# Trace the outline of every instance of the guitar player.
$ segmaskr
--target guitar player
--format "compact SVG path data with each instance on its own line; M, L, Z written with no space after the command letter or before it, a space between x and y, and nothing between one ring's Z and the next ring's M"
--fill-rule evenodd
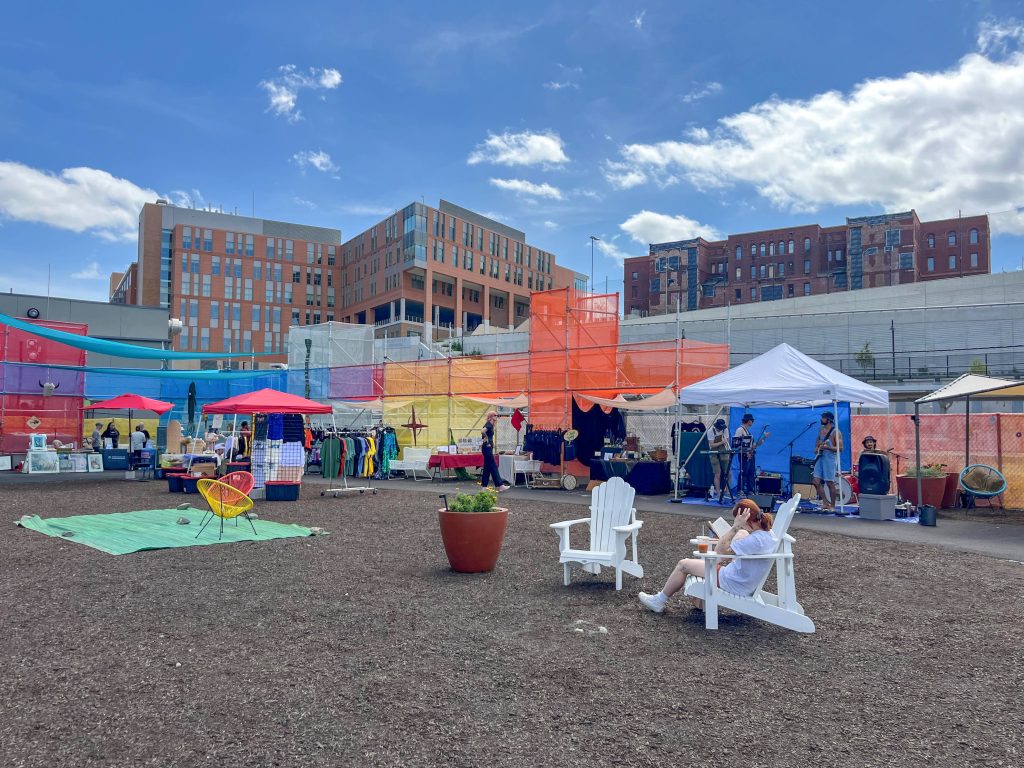
M742 494L747 495L754 493L755 489L756 463L756 450L770 436L770 432L764 431L761 437L755 442L751 433L755 417L749 413L742 415L741 424L734 432L734 439L738 439L741 444L744 438L748 438L750 447L740 453L740 473L738 483L738 489Z
M824 511L835 511L835 504L837 497L836 479L838 455L842 450L843 443L841 434L836 427L834 414L826 410L821 416L821 424L816 442L816 453L813 470L813 482ZM824 486L829 490L826 496Z

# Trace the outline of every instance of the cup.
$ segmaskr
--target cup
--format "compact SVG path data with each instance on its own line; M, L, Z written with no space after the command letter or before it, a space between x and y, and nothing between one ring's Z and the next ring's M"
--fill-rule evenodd
M709 552L709 544L707 540L703 540L698 542L698 552L703 554Z

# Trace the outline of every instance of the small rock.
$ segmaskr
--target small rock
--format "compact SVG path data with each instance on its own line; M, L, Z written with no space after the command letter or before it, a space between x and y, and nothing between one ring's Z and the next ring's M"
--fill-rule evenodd
M180 525L189 525L191 521L188 518L184 517L179 517L176 522Z
M312 535L317 536L327 535L330 533L324 529L320 527L313 527L309 529L311 530Z
M75 533L71 531L66 531L61 534L62 537L69 538L75 536Z
M176 662L175 665L176 668L182 666L180 662Z
M178 510L187 510L191 508L191 504L187 502L185 503L180 504L175 508Z
M257 513L253 512L247 512L246 514L245 512L245 517L250 520L255 520L259 519L259 517Z

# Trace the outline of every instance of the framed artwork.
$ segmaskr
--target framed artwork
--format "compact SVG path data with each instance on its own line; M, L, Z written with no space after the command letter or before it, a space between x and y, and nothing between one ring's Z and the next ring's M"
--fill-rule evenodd
M102 454L98 453L85 454L87 465L87 470L90 472L100 472L104 471L103 460Z
M89 472L88 463L86 454L71 454L69 458L71 462L73 472Z
M0 471L5 470L11 470L13 466L12 459L13 457L10 455L0 455Z
M46 450L46 435L44 434L33 433L29 435L30 440L29 449L33 451L40 450Z
M54 451L33 451L28 453L26 459L29 473L59 473L59 468L58 454Z

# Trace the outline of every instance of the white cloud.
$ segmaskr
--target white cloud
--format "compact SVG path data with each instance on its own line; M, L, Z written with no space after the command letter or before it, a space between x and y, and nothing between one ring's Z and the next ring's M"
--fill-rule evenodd
M333 172L338 170L338 166L334 164L330 155L322 150L313 151L309 150L296 153L290 158L304 171L308 166L322 172Z
M579 84L571 81L551 81L543 83L543 87L554 91L559 91L568 88L579 89Z
M668 215L646 210L642 210L630 217L620 225L620 229L629 234L633 241L644 244L668 242L702 237L711 241L723 239L723 235L712 226L700 223L683 215Z
M886 210L916 209L923 218L955 216L960 208L967 214L1019 207L1024 186L1024 88L1024 54L1017 52L1000 61L971 53L947 71L865 81L848 93L826 92L804 100L773 99L722 119L707 139L621 146L621 161L605 163L605 177L617 188L626 188L653 181L664 185L684 178L698 188L720 188L739 183L752 184L765 199L782 209L811 212L821 205L871 206ZM1004 231L1024 233L1021 216L992 220Z
M357 216L386 216L395 212L396 208L369 204L353 203L341 205L341 211L347 214Z
M487 139L475 148L466 160L468 164L490 163L511 166L543 165L548 166L565 163L570 160L565 153L563 141L556 132L543 132L537 133L527 132L515 133L505 132L501 134L489 134Z
M632 19L632 24L637 31L642 31L644 20L646 13L646 9L642 11Z
M88 262L85 269L84 269L72 274L71 277L75 279L93 280L102 279L106 279L108 275L101 274L99 270L99 264L96 260Z
M90 232L109 241L132 241L136 239L139 213L144 203L155 201L159 195L153 190L140 187L126 179L118 178L105 171L86 167L68 168L56 174L38 170L19 163L0 161L0 214L15 220L39 223L74 232Z
M617 235L609 239L602 239L595 241L594 245L598 251L614 260L621 265L625 259L645 255L646 249L642 249L637 247L632 248L633 253L618 244L619 236Z
M556 222L550 220L546 220L542 222L542 226L546 229L550 231L556 231L560 229L560 225Z
M297 108L299 92L303 90L333 90L340 86L342 79L341 73L336 69L311 67L305 72L299 71L294 64L280 66L278 77L260 82L258 86L266 91L269 99L268 111L278 116L285 117L291 124L303 120L301 111Z
M518 195L524 195L547 198L557 200L562 200L564 196L561 190L547 183L538 184L520 179L503 179L493 178L489 180L492 185L504 190L514 192Z
M190 191L180 190L174 190L166 197L172 204L180 207L202 209L208 206L200 190L194 188Z
M722 87L721 83L715 81L711 81L690 91L681 98L684 103L691 103L712 95L718 94L722 91Z
M1024 23L1014 19L1008 19L1003 21L989 20L983 21L979 26L977 41L978 49L984 54L1004 54L1011 50L1016 49L1024 45Z
M313 202L309 200L302 198L298 196L293 196L293 201L295 204L312 210L317 208L317 205Z

